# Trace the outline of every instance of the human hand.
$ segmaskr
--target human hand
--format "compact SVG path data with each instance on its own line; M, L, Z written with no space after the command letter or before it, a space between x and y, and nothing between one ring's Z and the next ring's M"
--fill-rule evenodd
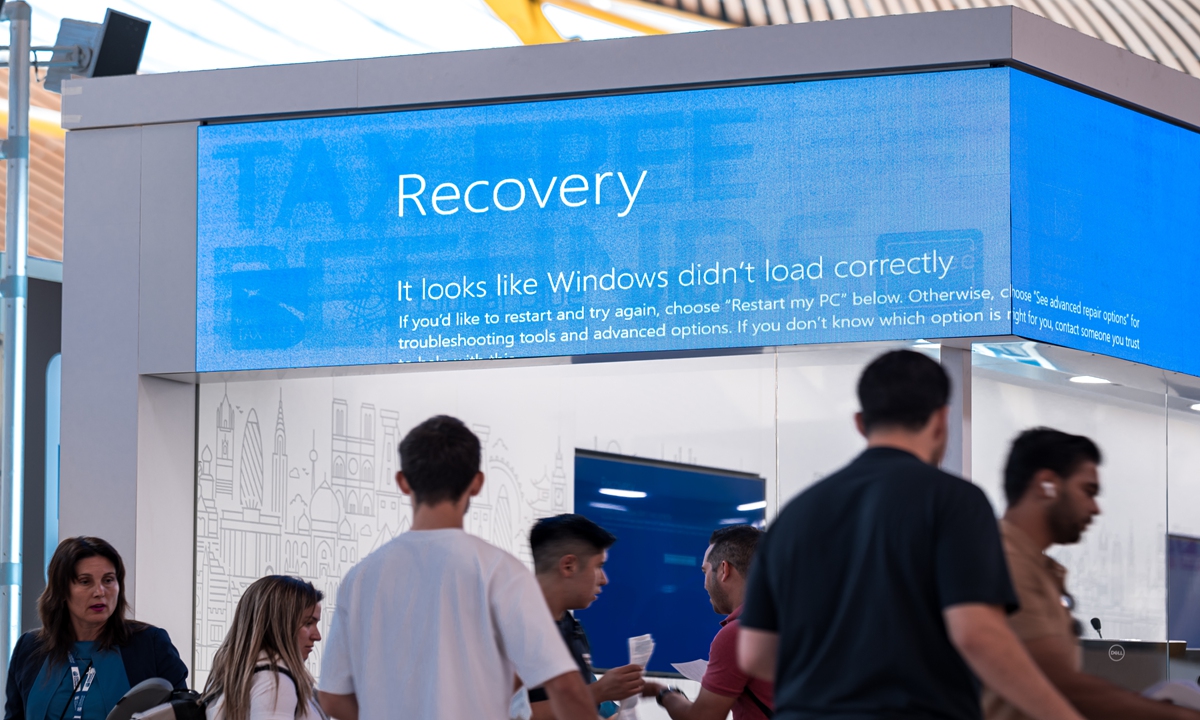
M642 677L643 667L635 665L628 665L605 672L603 676L590 686L593 697L597 702L618 701L639 694L643 689L645 682Z
M641 693L643 697L657 697L658 693L666 689L665 685L656 682L646 681Z

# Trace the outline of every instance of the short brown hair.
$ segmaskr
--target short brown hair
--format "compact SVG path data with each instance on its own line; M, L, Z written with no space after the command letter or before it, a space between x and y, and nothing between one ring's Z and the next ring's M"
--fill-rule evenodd
M455 502L463 496L480 470L481 450L479 439L462 421L449 416L439 415L426 420L411 430L399 444L401 468L418 504L433 505L446 501Z
M606 550L616 542L616 537L586 517L576 514L565 514L537 520L530 533L530 544L534 560L535 573L540 574L551 572L557 567L560 560L567 555L574 555L582 560L586 560Z
M763 533L758 528L748 525L735 525L721 528L713 532L710 537L711 552L708 557L709 565L715 570L722 561L729 563L744 579L747 575L756 549Z

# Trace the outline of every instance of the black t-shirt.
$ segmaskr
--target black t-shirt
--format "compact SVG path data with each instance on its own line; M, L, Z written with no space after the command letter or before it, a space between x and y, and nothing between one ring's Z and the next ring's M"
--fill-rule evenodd
M741 621L741 626L779 633L779 659L775 689L776 718L783 720L826 718L856 720L905 718L975 720L981 718L979 683L950 642L941 611L962 603L984 603L1016 610L1017 599L1010 580L993 508L977 486L930 466L905 451L875 447L864 452L848 466L802 493L782 510L756 553Z
M561 635L577 665L586 684L595 683L596 677L591 668L590 644L581 624L576 620L570 612L565 612L562 619L558 621L557 625ZM529 699L530 703L545 701L549 699L544 689L540 688L529 689Z

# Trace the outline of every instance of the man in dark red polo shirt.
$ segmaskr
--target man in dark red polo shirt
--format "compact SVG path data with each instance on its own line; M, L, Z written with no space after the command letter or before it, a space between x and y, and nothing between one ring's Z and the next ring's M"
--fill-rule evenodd
M709 664L702 680L700 692L693 702L681 692L669 686L647 682L642 695L657 698L673 720L724 720L732 709L734 720L766 720L773 715L773 689L771 683L750 677L739 669L737 659L738 616L741 612L747 574L762 532L752 526L741 525L722 528L713 533L702 566L705 577L705 583L714 611L727 616L710 647Z

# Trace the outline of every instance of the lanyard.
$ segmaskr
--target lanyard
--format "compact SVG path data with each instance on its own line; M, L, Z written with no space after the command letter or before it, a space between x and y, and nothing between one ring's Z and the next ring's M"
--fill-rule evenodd
M73 695L67 706L73 705L74 713L71 720L82 720L83 709L86 696L90 689L96 674L96 670L90 659L85 676L81 679L81 673L73 654L68 652L68 658L72 679Z

